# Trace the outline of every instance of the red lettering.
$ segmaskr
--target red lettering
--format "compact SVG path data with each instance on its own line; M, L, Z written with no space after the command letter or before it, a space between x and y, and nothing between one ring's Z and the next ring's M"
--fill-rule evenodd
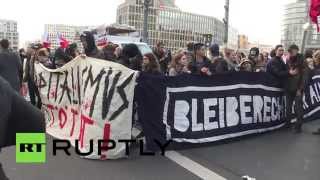
M108 143L107 143L110 138L110 124L105 124L104 129L103 141L104 140L105 140L103 144L102 143L102 147L108 147ZM100 158L102 159L100 160L103 160L107 159L107 155L106 154L102 154ZM102 151L100 152L105 152L109 150L107 149L102 149Z
M47 105L48 110L49 108L51 115L51 119L50 117L51 121L51 124L48 126L51 127L53 125L55 120L54 119L53 111L54 107L53 105Z
M94 122L91 118L86 116L82 114L81 115L81 123L80 127L79 140L81 144L80 147L83 148L83 144L85 131L86 124L92 125Z
M67 115L64 109L62 108L60 108L59 111L59 124L61 129L63 129L67 121Z
M78 111L74 109L71 108L72 116L72 128L70 133L70 137L72 137L74 132L75 120L76 117L74 116L78 115Z

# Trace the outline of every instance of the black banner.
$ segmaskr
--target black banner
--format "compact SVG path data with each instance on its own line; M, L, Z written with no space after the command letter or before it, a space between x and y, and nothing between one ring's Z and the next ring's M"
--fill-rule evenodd
M139 119L143 127L147 142L148 149L157 150L156 140L163 144L170 140L175 144L197 144L208 143L242 136L252 134L262 133L280 128L284 125L285 114L285 95L282 88L282 84L267 73L253 73L239 72L208 77L187 75L175 77L168 77L147 75L142 73L139 78L136 93L138 104L138 109ZM314 75L306 90L306 95L304 96L305 118L310 120L320 117L320 98L319 94L320 90L320 75Z
M315 120L320 118L320 71L316 72L313 72L307 85L305 89L305 93L303 97L304 118L305 121Z

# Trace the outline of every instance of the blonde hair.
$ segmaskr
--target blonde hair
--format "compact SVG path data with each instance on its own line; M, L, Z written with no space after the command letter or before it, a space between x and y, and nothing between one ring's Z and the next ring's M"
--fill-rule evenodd
M320 50L318 50L313 54L313 58L314 64L315 66L319 66L320 64Z

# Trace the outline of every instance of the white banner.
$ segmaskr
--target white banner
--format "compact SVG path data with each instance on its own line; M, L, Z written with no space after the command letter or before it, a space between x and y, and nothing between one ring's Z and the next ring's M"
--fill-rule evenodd
M50 70L39 64L35 64L36 74L36 80L40 93L41 99L43 104L42 108L45 113L47 121L47 133L59 139L66 139L70 141L73 146L78 147L83 152L89 152L91 147L90 140L93 141L93 152L86 158L99 159L115 159L124 157L125 153L125 143L117 143L115 149L105 150L99 153L98 148L98 140L114 140L114 141L131 139L132 117L132 105L134 93L134 89L136 82L137 72L129 69L119 64L87 57L85 58L78 57L61 68L54 70Z

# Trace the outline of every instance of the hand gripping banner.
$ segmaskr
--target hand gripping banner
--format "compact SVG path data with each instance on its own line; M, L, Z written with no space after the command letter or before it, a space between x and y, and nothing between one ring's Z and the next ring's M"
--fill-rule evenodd
M38 87L43 105L42 109L45 113L47 121L47 133L59 139L66 139L70 141L73 146L77 146L82 152L88 152L92 147L94 152L87 156L87 158L100 159L114 159L123 157L125 153L125 144L121 143L117 143L114 149L99 151L98 144L98 140L104 140L103 143L111 139L115 141L122 139L131 139L132 119L132 110L134 91L136 80L137 72L129 69L119 64L87 57L85 58L78 57L61 68L54 70L50 70L39 64L35 64L36 74L36 83Z

